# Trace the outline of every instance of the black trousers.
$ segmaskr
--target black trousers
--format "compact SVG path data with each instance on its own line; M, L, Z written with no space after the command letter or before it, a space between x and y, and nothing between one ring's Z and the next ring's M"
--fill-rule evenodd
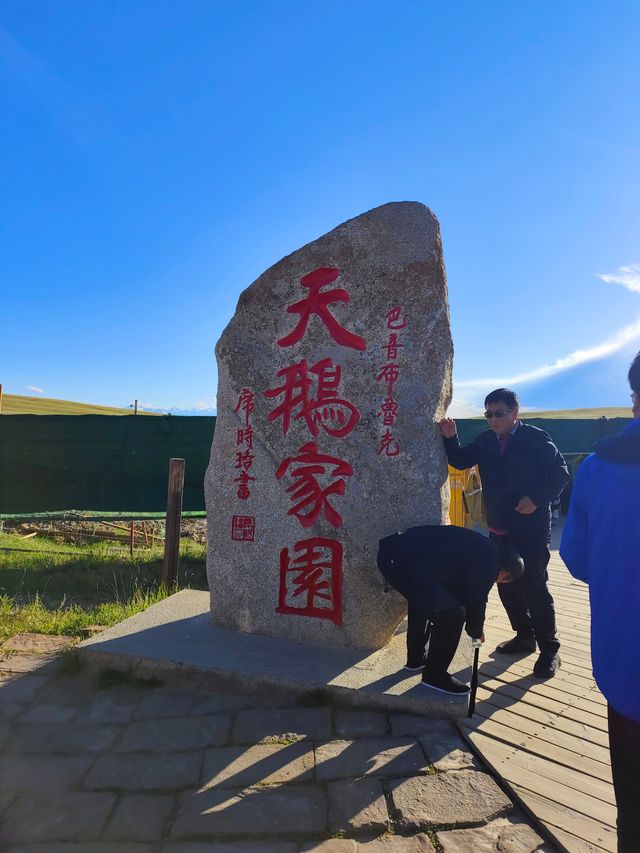
M613 781L618 811L617 825L618 831L618 853L640 853L640 721L632 720L621 715L609 705L608 710L609 738Z
M524 575L514 582L498 585L499 594L513 629L516 633L534 636L541 651L556 653L560 646L557 635L554 605L553 599L548 588L548 576L547 567L551 556L545 540L535 544L518 541L514 536L506 535L506 541L515 548L523 559L525 567ZM495 541L505 539L493 533L489 537Z
M446 674L457 649L465 619L464 607L454 607L434 614L428 620L422 610L409 603L408 610L407 649L409 660L419 660L424 652L427 640L428 648L423 675L432 678L437 678Z

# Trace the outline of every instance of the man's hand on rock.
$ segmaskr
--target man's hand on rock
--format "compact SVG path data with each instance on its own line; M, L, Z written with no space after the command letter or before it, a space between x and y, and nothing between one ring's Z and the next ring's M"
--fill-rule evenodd
M454 438L457 434L457 429L456 424L454 419L448 418L443 418L439 423L440 431L444 438Z
M523 496L515 507L516 512L525 515L529 515L533 513L538 508L528 496Z

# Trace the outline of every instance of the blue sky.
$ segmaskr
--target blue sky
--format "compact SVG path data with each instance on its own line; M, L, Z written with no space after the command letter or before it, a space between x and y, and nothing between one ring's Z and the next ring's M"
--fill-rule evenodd
M455 346L455 413L473 412L496 379L516 385L524 404L540 407L628 405L625 366L640 346L640 6L634 2L456 2L350 0L242 2L139 0L6 0L0 6L0 113L2 117L0 237L3 320L0 347L0 379L6 393L35 394L126 407L135 397L151 407L206 408L215 399L216 375L213 348L243 289L276 260L352 216L391 200L419 200L430 206L441 221Z

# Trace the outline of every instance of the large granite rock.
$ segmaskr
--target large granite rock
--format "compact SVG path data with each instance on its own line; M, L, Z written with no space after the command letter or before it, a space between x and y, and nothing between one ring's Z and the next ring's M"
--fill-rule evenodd
M450 402L452 347L439 224L429 209L417 202L387 204L348 221L272 266L241 294L236 312L216 347L219 376L217 424L205 484L208 526L208 571L213 619L224 627L323 644L378 648L385 644L403 617L406 605L396 593L387 593L376 565L377 540L403 527L445 522L448 509L447 468L437 424Z

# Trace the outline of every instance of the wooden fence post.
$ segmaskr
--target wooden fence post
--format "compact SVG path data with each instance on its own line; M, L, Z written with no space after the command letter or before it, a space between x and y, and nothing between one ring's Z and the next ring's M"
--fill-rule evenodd
M178 573L181 520L184 483L185 459L170 458L169 470L166 521L165 544L162 582L170 589L177 585Z

